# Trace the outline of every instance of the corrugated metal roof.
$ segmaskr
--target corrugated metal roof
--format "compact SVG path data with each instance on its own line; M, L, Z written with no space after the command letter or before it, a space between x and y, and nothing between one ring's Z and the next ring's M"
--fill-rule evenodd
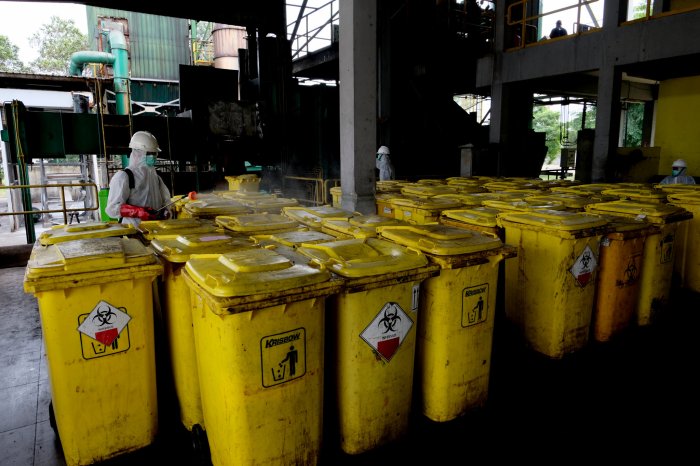
M98 51L98 17L126 18L128 22L128 36L131 76L135 78L167 79L178 80L179 76L179 64L190 64L189 21L185 19L130 12L122 10L91 7L87 5L88 34L91 48Z

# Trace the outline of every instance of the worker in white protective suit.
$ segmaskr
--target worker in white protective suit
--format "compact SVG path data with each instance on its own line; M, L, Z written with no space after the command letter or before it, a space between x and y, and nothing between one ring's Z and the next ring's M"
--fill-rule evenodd
M146 131L137 131L132 137L129 144L131 151L127 168L119 171L112 177L109 187L109 193L105 211L111 218L119 218L121 223L129 223L137 225L143 220L152 220L160 218L167 218L171 215L167 208L161 209L170 203L171 197L169 190L157 173L154 167L147 165L147 154L155 154L160 151L157 140L152 134Z
M672 174L664 178L659 184L696 184L694 177L686 174L687 168L687 163L682 159L678 159L673 162L672 167Z
M389 148L386 146L382 146L377 150L376 159L376 167L379 171L379 181L394 180L394 168L391 161Z

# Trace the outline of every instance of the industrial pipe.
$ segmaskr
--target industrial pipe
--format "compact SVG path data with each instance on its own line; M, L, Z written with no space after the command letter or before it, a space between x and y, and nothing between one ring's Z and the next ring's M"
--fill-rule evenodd
M114 73L114 89L116 96L116 106L117 114L126 115L130 114L128 55L125 37L121 31L111 30L108 35L108 43L112 53L93 51L84 51L76 52L71 55L70 70L70 74L74 76L81 75L84 65L90 63L98 63L112 65Z

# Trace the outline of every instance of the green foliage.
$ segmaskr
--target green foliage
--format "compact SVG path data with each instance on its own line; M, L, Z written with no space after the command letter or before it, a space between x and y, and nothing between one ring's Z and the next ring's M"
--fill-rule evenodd
M637 19L646 17L646 1L642 0L638 0L641 2L634 5L632 12L632 16L631 19Z
M69 74L70 59L72 54L79 51L88 50L87 36L81 33L73 21L60 18L56 16L52 16L49 23L44 25L30 37L29 41L31 45L39 51L39 57L30 64L36 73L65 75Z
M595 128L596 114L597 107L593 106L586 106L586 115L585 128L591 129ZM571 120L569 126L574 135L572 136L572 140L576 140L576 134L578 130L583 129L582 123L583 111L575 115Z
M644 103L629 103L627 108L624 132L625 130L625 135L624 139L625 147L640 147L642 144L644 110Z
M542 132L546 133L546 144L548 148L545 163L550 164L559 156L561 147L560 136L559 121L560 117L559 113L545 106L538 106L533 109L533 118L532 129L537 132Z
M0 35L0 71L7 72L26 72L29 70L19 58L19 48L9 40L8 36Z

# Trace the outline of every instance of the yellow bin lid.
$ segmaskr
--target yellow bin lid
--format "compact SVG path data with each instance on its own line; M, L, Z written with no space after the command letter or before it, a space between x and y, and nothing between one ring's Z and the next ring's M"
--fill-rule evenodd
M334 241L337 239L331 235L315 230L297 230L293 231L263 235L255 235L250 238L257 243L264 243L269 242L278 243L284 246L295 248L300 245L308 243L309 244L323 242Z
M183 233L190 234L211 232L216 231L218 227L212 220L193 218L179 218L175 219L143 221L136 227L146 239L150 240L159 236L176 236Z
M257 199L246 199L242 200L243 204L259 212L266 210L281 211L282 208L287 207L298 206L299 202L295 199L291 198L259 198Z
M49 245L69 241L93 238L101 238L119 236L132 235L137 234L136 228L132 224L127 224L100 222L90 222L81 224L59 225L54 226L40 234L39 241L41 245Z
M694 192L682 192L678 192L670 193L668 197L669 202L680 204L700 204L700 191Z
M232 215L250 213L250 209L239 201L219 198L217 199L195 200L184 205L185 210L195 217L203 216Z
M462 209L446 210L441 213L442 217L469 224L484 227L495 228L499 226L497 222L497 216L500 212L499 210L487 207L477 207L469 209Z
M605 226L608 222L605 218L598 215L562 210L540 210L536 211L519 213L502 213L499 217L499 221L503 224L523 225L540 229L549 230L564 231L569 232Z
M428 184L422 185L417 184L412 186L405 186L401 188L401 193L405 195L416 196L423 198L429 198L441 194L457 193L457 188L452 186L442 185L430 185Z
M246 248L257 247L254 241L246 237L234 237L226 234L206 233L201 234L183 235L175 237L169 237L155 238L151 243L151 248L160 256L169 262L174 263L185 263L193 254L219 254L239 249Z
M274 194L258 191L216 191L215 194L221 198L239 201L251 200L268 199L274 198L278 197Z
M380 237L393 241L399 244L417 249L429 254L445 256L450 255L464 255L497 248L504 244L498 239L475 231L441 225L422 225L418 226L392 226L380 228Z
M654 190L655 189L661 190L668 194L679 192L680 193L700 193L700 185L696 184L658 184L653 185Z
M326 219L322 220L322 225L325 229L341 233L352 236L356 238L360 238L377 237L377 227L397 225L407 225L407 223L399 220L378 215L361 215L348 220L330 219Z
M351 239L332 242L302 245L297 250L301 253L325 265L338 275L348 278L358 278L406 271L428 265L428 260L425 255L416 251L411 251L400 245L384 240L373 238L365 238L363 239Z
M680 220L685 220L690 213L681 207L667 204L643 202L628 200L621 200L617 201L588 204L585 211L600 214L615 215L630 218L634 218L657 224L668 223Z
M272 293L294 289L315 284L329 280L331 276L327 270L295 262L272 250L259 248L260 249L245 249L233 252L225 253L217 257L197 256L188 260L185 267L191 278L212 296L221 297L248 296L263 293Z
M456 208L462 206L461 202L457 200L448 198L429 198L425 199L415 198L395 198L390 201L392 205L417 209L430 210L443 210Z
M65 275L152 264L156 261L155 255L136 238L108 237L100 238L81 239L44 246L36 245L32 250L27 265L25 277L32 280L54 277Z
M547 195L539 195L529 196L523 199L527 202L541 202L545 203L550 202L561 202L566 208L583 210L587 204L595 202L592 198L576 194L556 193L552 193Z
M281 209L284 215L305 225L313 227L317 229L321 229L321 220L334 218L337 219L348 219L354 216L353 213L342 209L325 205L327 206L307 207L301 206L285 207Z
M645 201L665 202L667 194L662 192L654 191L650 189L643 189L624 188L620 189L613 189L605 190L600 194L617 197L620 199L627 199Z
M217 216L215 221L219 225L230 231L248 235L252 235L277 230L289 230L297 228L300 226L298 222L286 216L279 214L264 214L249 214L230 216Z
M546 202L530 202L522 200L508 201L510 200L485 200L482 204L486 207L490 207L502 211L527 211L548 209L549 210L562 210L566 208L563 203L554 201L545 203Z

